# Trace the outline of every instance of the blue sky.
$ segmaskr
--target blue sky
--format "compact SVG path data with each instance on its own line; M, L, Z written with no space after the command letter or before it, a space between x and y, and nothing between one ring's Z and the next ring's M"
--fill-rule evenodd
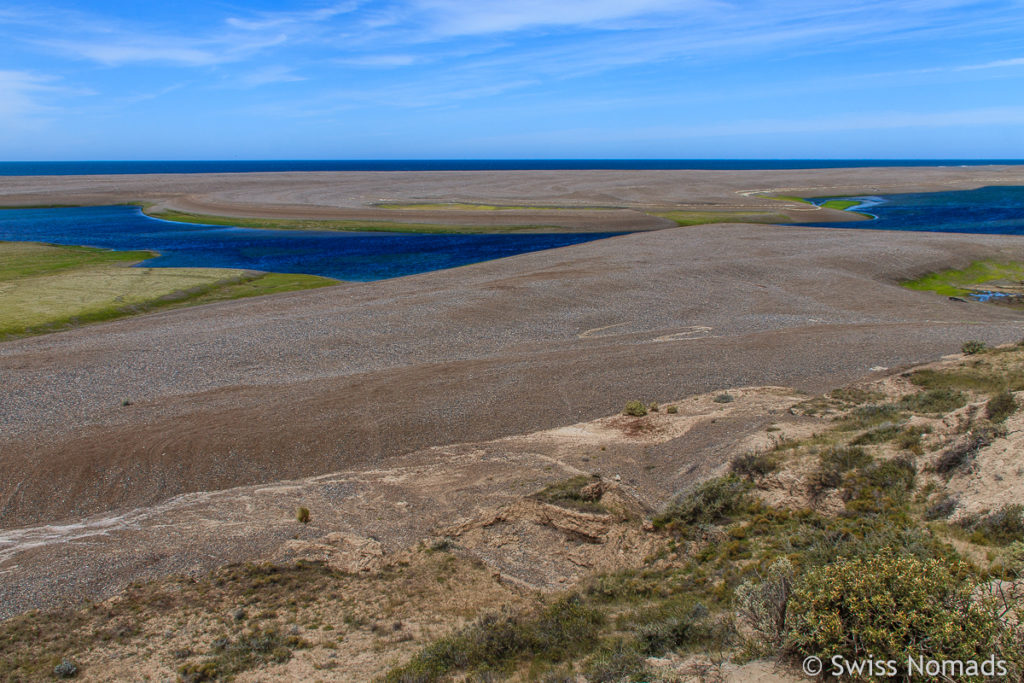
M69 4L47 0L8 4L0 1L0 160L155 159L672 158L1024 158L1024 1L899 0L858 2L771 0L388 0L156 3L121 0Z

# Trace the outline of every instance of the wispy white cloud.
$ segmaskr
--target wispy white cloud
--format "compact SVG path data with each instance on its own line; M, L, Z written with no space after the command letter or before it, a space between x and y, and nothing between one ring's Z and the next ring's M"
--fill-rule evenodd
M409 66L421 62L423 58L410 54L372 54L350 57L345 57L332 60L337 64L349 66L379 68L389 68Z
M256 87L273 84L304 81L306 78L295 73L291 68L284 66L271 66L243 74L236 79L235 84L244 87Z
M576 27L604 25L608 22L653 14L687 14L714 6L712 2L705 0L564 0L555 3L548 0L520 0L514 3L503 0L478 0L474 2L459 0L414 0L409 4L413 12L429 15L432 29L438 35L471 35L512 32L536 27L569 26Z
M252 18L236 17L227 18L226 23L233 28L250 31L262 31L270 29L275 30L295 25L324 22L337 16L350 13L358 7L358 3L353 1L340 3L317 9L306 11L294 11L262 12Z
M959 126L1017 125L1024 120L1024 107L1019 106L978 108L941 112L918 112L894 111L800 119L791 118L734 120L730 122L667 128L647 129L645 135L667 138L695 138L798 134L913 128L945 128Z
M981 64L961 66L956 70L965 71L1002 68L1011 67L1024 66L1024 57L1020 58L1008 59L993 61Z

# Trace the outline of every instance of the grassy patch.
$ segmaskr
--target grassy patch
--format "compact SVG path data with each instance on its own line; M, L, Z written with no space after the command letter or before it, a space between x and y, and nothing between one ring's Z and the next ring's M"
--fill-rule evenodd
M674 221L680 226L689 226L720 223L749 223L770 224L791 222L792 218L784 214L769 212L750 212L732 211L710 212L679 210L681 211L651 212L651 215L668 219Z
M596 211L613 210L615 207L577 207L555 206L505 205L498 205L458 202L439 202L435 203L380 203L374 204L375 208L402 210L445 210L468 211L501 211L520 210L543 211L577 211L581 210Z
M475 226L450 224L363 220L319 220L228 217L189 213L169 210L146 212L150 217L168 221L208 225L223 225L259 229L297 230L349 231L426 233L432 234L443 233L461 233L472 234L495 233L545 229L554 232L563 230L555 226L535 225L509 226Z
M332 285L334 280L309 275L269 274L228 269L196 268L133 268L125 267L155 256L150 252L122 252L74 246L0 242L0 339L52 331L82 324L113 319L165 307L197 304Z
M861 203L861 202L853 200L835 199L830 199L819 205L823 208L844 211Z
M903 397L899 403L900 407L914 413L931 415L947 413L958 409L966 405L968 397L960 391L949 388L936 388Z
M974 261L964 269L950 269L928 274L913 280L903 282L901 286L920 291L931 291L942 295L960 297L970 294L972 290L986 284L1001 280L1024 281L1024 263L1014 262L1003 262L991 260Z

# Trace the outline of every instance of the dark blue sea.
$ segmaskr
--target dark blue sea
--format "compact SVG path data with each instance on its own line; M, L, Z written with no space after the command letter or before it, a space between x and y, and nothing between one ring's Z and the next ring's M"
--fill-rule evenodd
M852 223L816 223L817 227L862 228L888 230L988 234L1024 235L1024 187L1006 186L991 186L973 190L926 193L913 193L876 196L842 197L862 202L847 210L874 215L874 220ZM821 204L829 198L816 198L813 202Z
M152 250L162 254L142 265L156 267L218 267L319 275L343 280L369 281L444 269L529 252L580 243L611 236L616 233L526 234L426 234L269 230L177 223L148 218L136 207L112 206L48 209L20 209L0 210L0 241L28 241L91 246L122 250Z
M1024 164L1024 160L932 159L919 160L851 159L842 160L830 159L688 159L497 159L493 160L221 160L199 161L80 161L0 162L0 176L186 173L208 173L322 171L454 171L499 170L788 170L828 168L939 166L1014 165Z

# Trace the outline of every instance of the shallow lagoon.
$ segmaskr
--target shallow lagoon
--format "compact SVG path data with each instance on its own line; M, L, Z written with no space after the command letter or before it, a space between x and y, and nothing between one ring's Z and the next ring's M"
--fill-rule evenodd
M13 209L0 211L0 241L31 241L126 250L153 250L162 255L143 264L150 267L217 267L317 275L345 280L368 281L420 273L604 238L618 233L498 234L424 234L250 229L169 222L146 217L136 206L109 206L48 209Z
M861 200L860 204L847 210L874 215L875 219L869 222L815 223L816 226L889 230L948 232L964 233L1024 235L1024 187L1010 186L992 186L966 191L895 194L891 195L846 197L841 199ZM812 200L820 205L832 197Z

